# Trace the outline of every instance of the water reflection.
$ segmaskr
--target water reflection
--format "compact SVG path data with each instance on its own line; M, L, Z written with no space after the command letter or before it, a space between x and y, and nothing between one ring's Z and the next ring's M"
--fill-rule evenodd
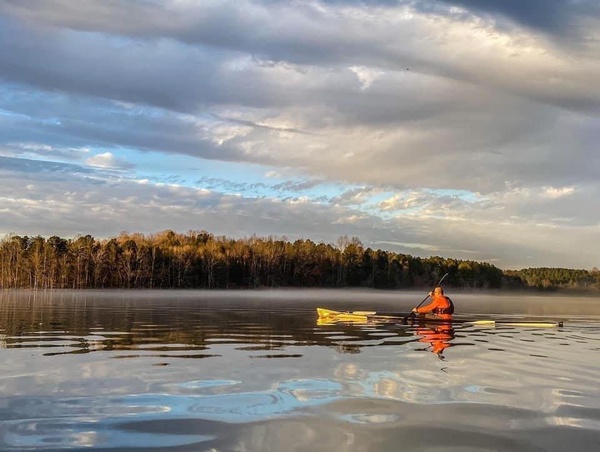
M161 300L157 302L150 297L146 300L116 298L107 300L82 297L73 299L43 296L15 296L11 299L5 300L0 305L0 329L4 332L0 346L7 348L19 348L46 349L45 356L103 351L135 351L148 355L176 357L206 357L215 355L204 353L220 344L236 344L240 349L254 352L282 350L286 346L297 342L310 343L315 340L310 320L299 321L290 313L283 312L275 315L224 300L218 308L210 302L199 304L191 300ZM119 357L135 356L130 354L123 354Z
M444 355L444 351L448 348L452 346L451 342L455 337L455 330L452 323L447 322L429 323L428 325L426 322L423 326L418 326L415 330L415 335L420 337L419 342L429 344L427 348L441 359L445 359Z
M109 298L45 296L28 294L4 300L0 305L0 330L4 331L0 347L12 349L37 349L46 357L97 352L112 352L111 356L118 359L139 358L202 358L219 357L219 345L231 345L237 350L248 352L254 358L298 358L303 354L286 352L290 347L302 345L325 345L347 354L359 353L363 348L384 345L400 345L413 342L416 334L421 342L429 344L438 355L448 346L453 334L452 329L441 325L339 325L316 327L313 309L302 307L289 307L269 312L232 300L220 300L220 307L209 301L182 300Z
M110 357L119 359L150 358L220 358L219 345L230 345L254 358L301 358L303 353L289 347L322 345L331 346L341 354L356 354L367 348L382 346L402 346L416 342L425 345L415 350L429 350L441 359L446 359L448 348L456 345L456 329L469 334L469 344L488 341L486 328L471 328L446 322L416 321L407 325L395 322L384 323L318 324L315 320L314 307L310 304L277 305L276 309L264 310L264 300L244 300L224 298L198 300L186 293L179 297L162 297L149 292L118 293L102 292L80 293L61 293L12 292L4 293L0 309L0 347L8 349L26 349L41 350L46 357L97 352L113 352ZM573 340L580 340L578 335L570 335ZM501 351L505 349L496 346L493 350ZM545 331L536 334L551 335ZM155 365L167 365L163 361ZM520 338L524 341L536 339Z

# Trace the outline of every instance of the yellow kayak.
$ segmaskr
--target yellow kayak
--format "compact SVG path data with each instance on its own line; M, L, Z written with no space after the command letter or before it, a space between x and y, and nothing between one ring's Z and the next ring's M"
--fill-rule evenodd
M320 325L339 323L358 323L362 324L369 323L396 323L402 321L407 318L410 314L403 314L399 313L389 314L379 313L375 311L339 311L323 308L317 308L317 323ZM561 327L564 325L559 321L541 321L519 320L499 320L487 319L475 320L455 319L449 320L432 317L422 318L420 317L414 320L426 322L446 322L466 324L480 326L511 326L539 328L546 328Z
M323 321L342 322L365 323L371 321L398 321L403 318L399 316L380 315L373 311L338 311L322 308L317 308L318 319Z

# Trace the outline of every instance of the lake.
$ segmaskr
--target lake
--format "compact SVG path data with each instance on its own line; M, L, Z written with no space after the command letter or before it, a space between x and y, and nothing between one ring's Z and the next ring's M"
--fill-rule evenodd
M263 290L259 291L58 291L52 292L0 291L0 450L93 450L296 451L600 451L600 298L507 293L450 293L459 314L475 318L563 320L562 328L481 326L465 323L451 325L384 323L318 325L315 307L343 310L375 310L407 312L424 298L423 292L384 292L364 290Z

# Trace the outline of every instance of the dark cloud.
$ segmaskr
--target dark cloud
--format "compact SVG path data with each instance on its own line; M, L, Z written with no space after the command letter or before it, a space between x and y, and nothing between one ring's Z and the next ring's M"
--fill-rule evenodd
M596 0L435 0L441 3L463 7L473 12L491 15L503 15L525 26L553 34L568 34L580 32L578 20L587 17L600 17L600 3ZM418 5L425 2L417 2Z
M254 82L247 79L245 84L235 78L236 72L224 73L221 65L226 56L216 54L209 49L199 49L189 52L179 44L166 42L144 44L135 42L111 43L102 37L90 36L81 37L65 30L58 32L37 31L0 19L0 76L13 82L24 83L46 90L59 90L63 92L156 106L177 111L194 111L203 106L218 103L233 103L260 107L263 97L252 92Z
M600 15L600 6L596 0L461 0L323 0L325 4L339 4L359 6L386 6L411 5L421 10L442 12L436 8L435 3L459 6L471 11L493 14L502 14L522 24L541 29L553 31L562 31L575 17L596 16Z
M320 180L307 180L303 181L287 181L273 185L273 189L280 191L301 192L315 188L324 183L326 181Z
M9 145L25 141L31 143L43 143L51 146L66 147L96 146L108 149L122 147L128 147L146 151L172 152L223 160L237 160L235 148L219 146L207 136L202 136L200 127L196 124L195 120L166 111L133 105L121 105L105 99L69 97L59 93L38 91L18 85L13 85L0 92L8 95L0 97L0 106L6 113L0 117L0 144Z
M222 178L204 177L195 182L196 186L212 190L217 190L232 193L241 193L239 192L260 194L278 192L281 193L302 193L312 189L317 188L325 182L322 180L291 180L270 184L261 182L257 183L253 182L238 182Z
M505 17L526 27L551 34L566 35L579 34L581 30L579 20L591 17L600 18L600 3L596 0L323 0L323 4L334 5L359 6L390 6L409 5L423 12L438 14L442 16L450 14L457 18L458 13L448 11L447 6L456 6L466 9L469 13L486 16L492 18L500 16Z
M34 174L46 173L56 175L64 175L69 176L73 174L92 174L96 171L77 165L44 161L19 158L0 156L0 171L17 172L21 173Z

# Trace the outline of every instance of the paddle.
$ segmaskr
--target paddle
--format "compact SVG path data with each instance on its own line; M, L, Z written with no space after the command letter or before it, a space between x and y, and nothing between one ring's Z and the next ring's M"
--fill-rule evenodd
M406 322L410 317L415 316L416 313L411 311L411 313L406 316L402 319L403 323L407 323ZM428 294L416 307L415 309L418 309L430 296L430 294ZM435 287L440 286L443 281L448 275L448 273L447 273L442 276L442 277L438 283Z

